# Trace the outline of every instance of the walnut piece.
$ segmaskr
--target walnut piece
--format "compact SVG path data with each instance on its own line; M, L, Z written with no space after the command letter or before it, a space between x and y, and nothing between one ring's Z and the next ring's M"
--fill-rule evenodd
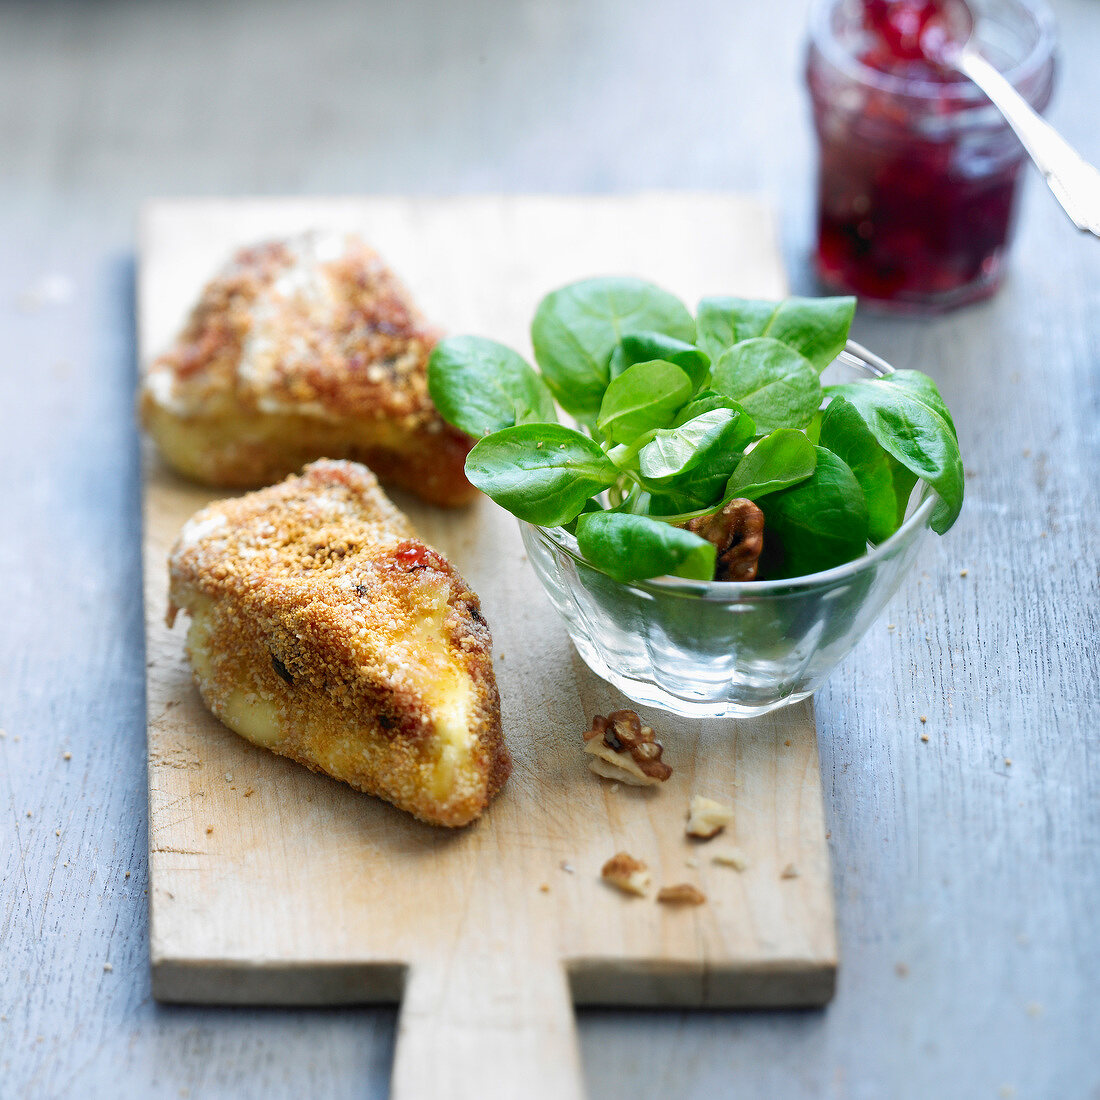
M659 903L674 904L700 905L706 902L706 896L694 885L687 883L682 883L661 888L656 896Z
M666 781L672 775L672 768L662 761L663 745L656 739L652 728L642 725L638 714L631 710L612 711L606 718L597 714L593 719L591 728L582 735L586 743L585 752L593 756L589 763L590 770L602 777L638 786L652 786Z
M709 515L691 519L686 524L686 529L713 543L718 550L714 580L719 581L748 581L756 578L759 559L763 550L764 514L754 503L746 499L738 498L729 502L718 511Z
M603 879L624 892L641 896L645 895L651 882L651 876L646 864L636 859L626 852L618 852L604 864L601 873Z
M691 801L686 831L689 836L701 839L711 839L733 821L734 813L732 808L708 798L696 795Z

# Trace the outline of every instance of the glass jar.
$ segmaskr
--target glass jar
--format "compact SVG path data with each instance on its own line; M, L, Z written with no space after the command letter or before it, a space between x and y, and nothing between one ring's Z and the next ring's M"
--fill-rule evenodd
M897 53L868 26L875 4L866 0L817 0L812 11L806 74L819 144L818 207L816 267L829 290L856 294L864 301L895 312L937 313L990 296L1000 284L1014 227L1024 150L1006 122L979 89L963 77ZM981 51L1038 111L1048 105L1054 81L1054 22L1041 0L972 0ZM930 0L911 0L911 8L926 6Z

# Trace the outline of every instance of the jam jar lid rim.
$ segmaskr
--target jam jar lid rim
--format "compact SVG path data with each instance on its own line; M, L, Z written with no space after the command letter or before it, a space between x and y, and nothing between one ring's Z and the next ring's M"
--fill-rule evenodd
M923 100L947 98L980 107L989 106L988 98L975 84L965 79L953 84L894 75L865 64L840 45L826 22L830 13L845 0L814 0L810 16L810 45L818 50L831 65L860 82L901 97ZM1018 90L1053 61L1057 42L1056 25L1052 11L1044 0L1009 0L1034 21L1036 40L1025 56L1001 74ZM1043 91L1039 89L1038 99L1043 99Z

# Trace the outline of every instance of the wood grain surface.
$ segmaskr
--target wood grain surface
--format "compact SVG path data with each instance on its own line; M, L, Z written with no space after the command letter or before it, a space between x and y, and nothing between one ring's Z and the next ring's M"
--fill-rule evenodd
M515 762L512 778L479 823L457 832L439 830L242 741L209 715L197 695L183 651L184 623L166 627L166 557L185 519L217 494L181 482L147 450L144 538L150 810L150 940L154 995L163 1000L215 1003L322 1004L403 999L395 1069L395 1096L485 1095L479 1066L492 1059L494 1095L567 1096L582 1093L569 992L582 1003L727 1007L821 1005L833 992L836 966L835 926L815 732L808 702L753 721L695 721L643 709L643 719L660 732L675 775L656 792L610 783L588 773L580 736L592 717L630 704L580 661L529 565L514 519L485 499L457 514L401 499L423 538L442 550L480 593L493 633L505 731ZM436 324L526 345L525 332L541 294L570 278L602 271L650 276L692 302L707 292L781 294L784 279L767 209L731 196L653 195L619 199L512 198L169 202L150 203L143 220L139 327L143 362L165 345L201 285L237 245L308 228L355 230L379 247ZM629 898L599 882L602 863L622 849L649 863L657 886L691 881L708 897L698 910ZM723 838L746 852L745 872L710 862L711 846L685 837L686 808L695 793L732 805L736 821Z
M815 290L810 267L813 149L802 71L808 0L753 3L579 0L550 4L422 0L235 1L11 0L0 12L0 470L0 1006L0 1095L22 1098L385 1098L397 1024L393 1007L277 1009L162 1006L151 997L147 905L147 786L132 267L139 205L150 195L540 192L617 193L676 187L763 193L778 209L788 270L799 292ZM815 698L842 961L836 995L826 1011L579 1010L581 1062L592 1098L652 1098L1097 1100L1100 945L1095 926L1100 884L1100 600L1095 553L1100 541L1100 248L1075 234L1030 170L1007 284L990 303L924 322L857 315L855 337L896 364L932 372L955 414L969 478L960 524L929 547L876 626ZM1050 117L1092 162L1100 162L1100 12L1096 0L1050 0L1060 27L1059 78Z

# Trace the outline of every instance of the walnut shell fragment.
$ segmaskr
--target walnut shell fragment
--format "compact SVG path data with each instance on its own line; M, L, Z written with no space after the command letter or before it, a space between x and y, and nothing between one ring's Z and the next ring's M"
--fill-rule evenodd
M696 795L691 801L686 829L687 835L701 839L711 839L734 820L734 812L732 808L711 799Z
M756 578L759 559L763 550L764 513L752 502L741 497L729 502L718 511L709 515L691 519L685 524L686 529L713 543L718 550L714 580L719 581L748 581Z
M666 781L672 775L672 767L662 761L663 746L656 738L652 728L642 725L638 714L631 710L612 711L606 718L597 714L593 719L591 728L583 734L586 752L594 757L589 763L590 770L602 777L637 786L653 786Z
M706 895L693 885L688 883L681 883L659 889L656 900L660 903L679 905L701 905L707 902Z
M644 897L651 883L651 875L646 864L636 859L626 852L618 852L605 863L601 871L601 877L607 882L624 892Z

